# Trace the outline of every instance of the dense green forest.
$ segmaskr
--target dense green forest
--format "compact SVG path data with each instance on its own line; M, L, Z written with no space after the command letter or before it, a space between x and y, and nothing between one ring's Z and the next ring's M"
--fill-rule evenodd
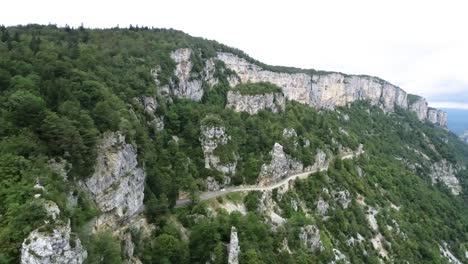
M268 66L254 60L242 52L215 42L192 37L180 31L131 27L127 29L94 29L30 25L0 28L0 263L19 263L21 245L29 233L36 228L53 228L43 223L47 216L40 201L53 200L62 211L61 220L71 219L71 227L88 251L87 263L124 263L123 244L109 233L89 234L88 223L100 213L93 201L79 183L92 175L97 156L96 147L103 134L108 131L121 131L138 150L138 158L146 173L144 214L155 228L148 238L134 232L135 255L144 263L226 263L231 226L237 227L241 250L239 263L329 263L334 260L334 249L339 249L351 263L380 263L378 253L369 242L377 233L367 226L365 211L370 207L381 209L377 217L378 230L387 240L386 248L394 263L445 263L438 246L446 241L458 259L468 261L464 256L468 248L468 191L455 197L443 184L431 184L429 167L423 165L412 168L407 164L425 164L424 158L413 149L424 152L432 162L443 160L466 166L457 175L464 190L468 190L468 147L462 144L454 134L428 123L420 122L414 114L399 108L393 113L385 113L380 108L361 102L334 110L319 110L288 100L285 111L278 113L262 110L255 116L225 108L229 70L217 71L218 84L213 87L203 86L205 91L201 102L159 96L158 88L170 83L176 65L169 53L178 48L192 48L193 75L201 74L206 60L221 51L235 54L272 71L316 73L318 71ZM198 195L206 190L205 179L209 176L222 181L222 173L205 167L203 152L200 143L201 125L225 127L230 141L215 151L223 163L237 161L237 171L230 176L231 185L256 184L262 165L270 161L270 152L276 141L283 146L286 153L306 166L313 165L317 149L325 150L329 156L336 156L344 149L356 150L362 143L366 154L354 159L334 159L328 170L297 181L294 187L281 194L273 190L272 198L281 210L286 223L273 229L264 212L258 210L259 191L197 202ZM302 245L298 237L300 228L310 223L320 228L324 250L312 253ZM164 130L159 130L147 125L151 118L137 99L156 95L158 106L155 114L164 118ZM269 83L238 85L237 90L244 94L268 93L280 89ZM339 207L331 196L324 194L324 188L328 190L348 190L353 199L347 208ZM212 208L212 204L226 201L245 204L247 210L245 214ZM63 159L68 163L67 180L50 168L50 161ZM334 206L324 218L316 212L319 196ZM190 206L175 208L176 200L181 192L189 193L194 202ZM354 246L345 243L348 239L361 234L367 242ZM295 128L299 142L283 136L284 128ZM67 195L71 192L78 196L77 205L70 206ZM278 250L286 237L292 252ZM293 210L292 200L304 203L303 209ZM158 65L160 69L157 84L151 71ZM33 191L38 181L48 192ZM365 197L366 206L359 205L356 200L358 196ZM399 205L399 210L392 209L391 204ZM40 199L33 198L36 193L42 194ZM224 67L219 61L217 69Z

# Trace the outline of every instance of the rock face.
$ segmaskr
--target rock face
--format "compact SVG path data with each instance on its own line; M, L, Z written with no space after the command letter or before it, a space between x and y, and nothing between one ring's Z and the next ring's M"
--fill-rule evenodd
M264 186L280 181L289 175L308 171L310 172L314 171L318 171L327 170L329 166L329 161L327 158L327 154L321 150L317 148L317 153L315 157L315 163L312 165L305 168L302 163L294 159L285 153L281 144L275 143L271 152L270 151L271 161L269 164L263 164L258 178L258 184ZM289 132L293 133L288 129L283 131L283 136L287 137Z
M323 170L327 170L329 166L330 161L327 159L327 155L323 150L319 149L317 149L317 153L315 157L315 163L310 167L306 168L307 171Z
M171 53L171 57L176 64L176 68L174 74L178 80L177 84L175 83L171 84L171 89L172 95L178 98L189 99L195 101L200 101L203 95L202 82L201 80L193 79L191 73L193 65L191 61L192 50L187 48L183 49L178 49Z
M440 126L445 127L447 126L447 114L443 111L432 108L429 108L426 99L425 99L421 97L412 95L413 96L417 98L414 101L410 103L409 108L411 111L415 112L419 120L423 121L426 120L432 123Z
M372 105L378 105L387 111L393 111L395 105L407 110L407 94L401 89L388 83L374 77L346 76L336 73L321 75L313 75L313 79L310 96L310 104L318 108L325 108L332 109L337 106L344 106L358 100L367 101Z
M225 130L225 127L221 126L201 125L201 132L200 141L204 153L205 161L205 168L209 169L213 169L217 170L226 174L235 174L237 162L230 163L224 164L221 162L219 157L214 154L215 149L219 146L227 144L230 139Z
M302 244L311 252L322 251L325 249L321 240L320 235L320 231L316 226L312 225L308 225L304 227L301 227L299 235L299 238Z
M458 179L455 175L457 173L458 169L453 165L446 160L443 160L434 164L433 164L431 168L432 172L430 175L433 183L440 182L444 183L451 191L455 195L459 195L462 190L460 183Z
M62 263L79 264L83 263L87 256L87 252L83 248L79 238L72 238L71 233L70 222L61 226L56 226L51 233L47 232L41 232L37 230L32 231L27 239L23 242L21 252L21 264L43 264Z
M443 112L443 111L431 108L428 110L427 119L428 121L432 123L440 126L445 127L447 126L447 113Z
M304 166L300 162L293 159L286 154L283 149L283 146L277 143L276 142L270 154L272 158L270 164L266 164L262 165L261 170L259 177L259 185L267 185L278 181L282 179L290 174L302 172Z
M292 100L309 105L318 109L322 108L331 109L341 106L345 106L356 101L367 101L372 105L376 105L388 112L394 111L395 106L405 109L408 109L415 112L420 120L427 120L435 124L442 126L446 126L446 114L438 110L432 111L428 109L426 100L421 98L409 105L407 93L398 87L378 78L367 76L356 76L333 73L308 74L304 73L285 73L268 71L257 65L253 64L242 58L230 53L218 52L217 59L223 61L227 68L234 71L237 75L235 78L229 78L230 86L234 86L240 83L257 82L270 82L280 87L287 99Z
M152 120L148 121L148 126L152 127L155 131L162 131L164 128L164 118L161 116L157 116L156 114L156 110L158 106L158 104L155 97L146 96L144 97L139 97L135 98L135 99L143 108L145 112L151 119Z
M97 221L96 227L114 227L121 221L129 219L140 211L143 207L145 172L138 166L136 149L130 144L126 143L125 136L119 133L106 133L98 149L98 155L94 174L90 178L86 180L85 185L91 193L100 210L104 213Z
M231 229L230 242L228 248L228 264L238 264L239 262L238 257L240 252L240 248L237 233L237 231L235 227L232 227Z
M282 111L284 111L285 105L285 99L282 93L271 93L251 95L244 95L237 91L229 91L227 95L227 103L226 107L231 108L238 112L246 112L252 115L257 114L261 110L265 110L267 109L275 113Z
M332 194L333 198L334 196L335 201L339 203L344 209L347 209L349 205L351 202L351 195L349 191L347 190L343 190L345 191L333 191Z
M334 73L315 75L310 75L303 73L297 73L293 74L273 72L265 70L258 66L250 63L244 59L229 53L218 53L217 58L225 63L228 68L236 72L239 78L229 83L233 86L239 83L256 82L270 82L277 85L282 88L283 92L288 99L292 100L318 108L325 108L332 109L338 106L344 106L357 100L368 100L371 104L382 106L385 110L392 111L395 104L407 110L407 94L399 88L374 77L347 76L338 73Z
M229 80L232 87L240 83L245 83L250 82L254 83L259 82L269 82L281 87L286 98L297 101L304 104L308 104L310 95L310 89L312 81L310 76L304 73L292 74L267 71L256 65L249 62L244 59L230 53L218 53L217 58L225 63L226 67L232 70L237 74L238 78L232 78Z
M183 48L173 51L170 55L171 59L175 62L176 66L174 72L174 76L168 85L159 88L162 95L168 95L175 98L182 99L187 99L195 101L200 101L204 93L202 85L205 81L209 86L213 86L218 83L218 79L215 76L215 61L212 59L206 60L202 72L198 73L192 71L194 65L191 59L193 54L192 50L188 48ZM152 70L152 74L155 80L156 85L159 86L160 82L158 76L161 69L159 65L156 68Z
M445 242L444 241L442 245L439 245L439 249L441 253L441 255L445 257L447 259L448 263L455 264L462 264L462 262L453 255L453 253L449 250L448 246L449 245Z

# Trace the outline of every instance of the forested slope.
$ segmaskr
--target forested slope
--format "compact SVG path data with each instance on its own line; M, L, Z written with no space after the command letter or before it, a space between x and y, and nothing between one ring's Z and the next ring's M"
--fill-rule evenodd
M468 146L444 127L444 113L428 107L422 99L410 100L402 90L378 78L264 65L240 51L212 41L192 37L179 31L147 28L113 29L60 28L53 26L28 25L0 28L0 263L83 263L121 263L125 261L149 263L227 263L307 263L468 263ZM271 191L237 193L207 201L199 201L199 193L240 185L265 185L310 168L325 168L322 172ZM357 92L337 98L312 93L320 90L345 91L348 84ZM191 206L174 208L176 201L183 198L193 199ZM340 154L364 150L357 158L342 160ZM40 249L39 243L56 245L49 251Z

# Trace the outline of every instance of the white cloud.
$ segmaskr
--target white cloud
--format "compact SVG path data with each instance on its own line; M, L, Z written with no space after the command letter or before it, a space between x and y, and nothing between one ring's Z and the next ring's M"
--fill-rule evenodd
M83 0L74 2L53 0L34 1L16 0L3 3L2 24L51 23L100 27L126 26L133 24L180 29L190 34L216 40L245 51L253 57L268 64L339 71L348 73L376 75L400 86L407 91L424 96L431 101L451 100L455 98L468 101L468 36L465 29L468 24L467 5L465 0L423 1L394 0L390 1L360 0L334 0L312 1L308 0L270 1L239 0L234 2L219 0L124 1L120 0L108 1Z

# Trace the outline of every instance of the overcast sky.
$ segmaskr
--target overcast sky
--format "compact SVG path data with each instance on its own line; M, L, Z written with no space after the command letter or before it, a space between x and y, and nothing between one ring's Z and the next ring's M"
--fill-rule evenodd
M123 1L115 0L111 1L87 0L74 1L32 0L16 0L2 3L0 23L7 25L34 23L78 26L82 23L87 27L126 27L130 24L178 29L195 36L211 39L243 50L256 59L268 64L290 66L378 76L399 86L408 92L425 96L433 107L468 108L468 2L461 0L426 1L408 0L373 0L273 1L238 0L234 1L212 0Z

